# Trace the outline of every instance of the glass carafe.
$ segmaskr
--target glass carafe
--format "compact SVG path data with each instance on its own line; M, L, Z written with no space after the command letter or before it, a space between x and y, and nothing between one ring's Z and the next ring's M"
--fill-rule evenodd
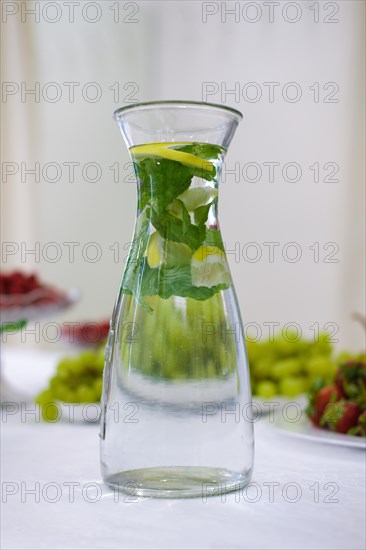
M112 488L138 496L171 497L207 496L240 489L250 480L253 464L253 430L249 373L241 317L217 217L219 182L222 162L242 115L236 110L206 103L167 101L134 105L117 110L115 116L133 161L138 185L138 206L134 236L114 310L107 344L102 401L101 438L101 464L103 479Z

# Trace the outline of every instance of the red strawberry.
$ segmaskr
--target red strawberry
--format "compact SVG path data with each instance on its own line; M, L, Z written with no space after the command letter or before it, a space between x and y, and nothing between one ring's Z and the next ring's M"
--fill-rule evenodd
M365 411L359 416L358 420L357 429L358 427L357 435L360 435L366 437L366 411Z
M22 283L20 283L14 282L8 290L8 294L12 294L10 295L17 294L22 294L23 292L23 287Z
M25 278L24 277L22 273L18 271L14 271L13 273L9 275L9 278L15 281L21 281Z
M366 363L359 360L353 360L346 362L340 366L337 372L335 382L336 385L345 397L354 398L359 397L360 393L364 393L366 388Z
M339 433L347 433L353 426L357 425L361 410L358 404L351 401L346 401L348 402L344 402L343 416L339 419L335 426L335 431Z
M28 291L31 291L39 287L39 282L38 284L37 276L34 274L33 274L29 276L28 275L27 282Z
M315 425L319 426L323 415L328 405L337 401L343 397L337 386L327 386L320 389L313 397L310 404L309 410L309 414L310 418Z
M323 414L321 421L321 425L339 433L347 434L349 430L357 425L361 410L358 404L351 401L342 400L337 402L329 404Z
M348 432L349 435L353 435L357 436L366 437L366 410L360 414L360 415L358 419L357 425L350 429Z

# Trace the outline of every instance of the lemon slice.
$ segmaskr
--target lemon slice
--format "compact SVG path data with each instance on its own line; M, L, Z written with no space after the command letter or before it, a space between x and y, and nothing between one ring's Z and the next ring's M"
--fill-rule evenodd
M219 248L213 245L204 244L199 247L194 253L192 258L193 262L198 264L203 262L208 263L222 263L226 262L226 257L224 252Z
M172 267L185 265L189 265L192 257L192 251L186 244L182 243L174 242L166 240L164 247L164 264L168 267Z
M186 244L165 240L157 230L150 237L146 255L148 264L150 268L156 268L164 264L167 267L172 267L185 265L189 265L192 255L191 249Z
M163 239L160 234L156 231L150 236L146 255L148 264L151 268L155 268L159 266L163 263L163 250L162 243Z
M185 192L178 196L178 199L182 201L185 205L188 211L192 211L199 207L203 206L207 204L213 199L217 197L218 192L215 188L208 186L198 187L189 189L185 191Z
M213 286L224 284L231 285L231 277L228 268L225 254L222 250L215 246L209 245L203 245L197 249L197 250L192 257L191 267L192 283L195 286L203 286L211 288Z
M159 143L150 144L137 146L131 148L131 154L135 159L139 159L149 157L154 157L167 159L179 162L184 165L212 172L216 169L213 164L207 160L201 158L192 154L181 151L175 150L174 147L188 144L174 143L169 143L165 144Z
M197 287L204 286L210 288L214 286L224 284L230 286L231 282L231 278L226 265L221 263L203 263L200 267L191 265L192 284Z

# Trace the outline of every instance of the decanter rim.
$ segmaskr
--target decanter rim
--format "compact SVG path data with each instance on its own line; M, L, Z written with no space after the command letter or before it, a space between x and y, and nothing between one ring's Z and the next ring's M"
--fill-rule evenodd
M243 114L238 110L228 106L224 105L206 102L195 101L187 100L160 100L158 101L142 102L125 106L118 109L114 111L113 116L117 120L121 114L127 111L136 110L147 108L151 108L155 106L163 106L165 105L170 106L174 105L178 107L205 107L222 111L227 111L236 116L240 121L243 117Z

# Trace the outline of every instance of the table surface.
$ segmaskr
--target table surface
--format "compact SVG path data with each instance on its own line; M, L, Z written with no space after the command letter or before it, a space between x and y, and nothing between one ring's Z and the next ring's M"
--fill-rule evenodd
M3 409L1 423L2 534L1 547L5 549L222 549L323 549L356 550L365 548L365 451L299 439L277 428L267 420L261 419L255 423L256 449L255 469L251 484L244 491L206 499L162 500L130 497L110 491L100 479L98 428L97 424L61 422L54 424L38 422L31 410L22 406L14 415L12 408ZM6 349L2 356L3 374L16 389L32 396L43 388L54 369L60 352L31 350L21 349Z

